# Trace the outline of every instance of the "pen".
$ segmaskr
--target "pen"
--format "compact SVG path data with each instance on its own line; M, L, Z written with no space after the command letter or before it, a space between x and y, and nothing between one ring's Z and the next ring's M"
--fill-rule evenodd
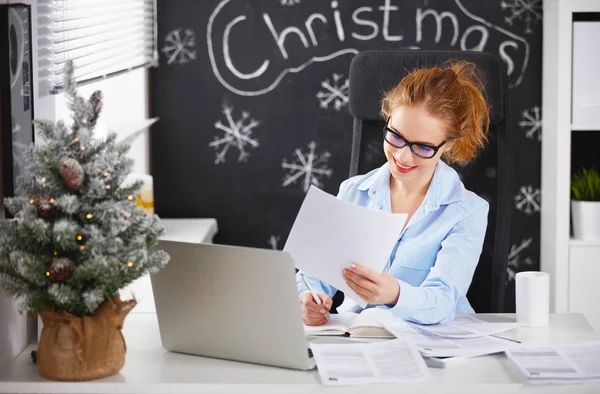
M490 335L490 336L501 339L517 343L522 343L522 342L518 340L505 337L497 335Z
M329 322L330 318L330 314L325 308L319 298L309 285L307 281L306 281L302 272L300 272L300 276L302 281L311 294L315 302L324 309L326 310L326 311L325 316Z

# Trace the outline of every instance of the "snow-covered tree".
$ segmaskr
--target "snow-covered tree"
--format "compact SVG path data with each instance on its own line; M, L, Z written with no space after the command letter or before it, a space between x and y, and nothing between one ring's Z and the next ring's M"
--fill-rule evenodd
M15 218L0 223L0 286L8 293L22 300L23 310L35 314L44 309L68 312L76 316L92 315L102 303L115 297L122 288L147 272L156 272L168 262L169 256L163 251L154 249L163 230L157 215L151 215L134 203L134 195L141 185L137 183L124 188L123 183L134 163L127 155L130 146L116 142L116 135L112 134L104 139L95 138L93 130L102 108L102 94L97 90L87 101L77 94L73 73L73 64L69 61L65 68L65 92L74 122L68 125L63 122L36 121L36 126L45 143L30 146L25 153L25 171L17 180L17 197L5 199L5 205Z

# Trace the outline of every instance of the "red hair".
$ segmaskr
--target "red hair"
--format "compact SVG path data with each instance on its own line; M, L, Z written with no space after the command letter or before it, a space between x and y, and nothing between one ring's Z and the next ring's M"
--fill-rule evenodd
M433 116L444 121L447 126L447 138L453 141L452 147L445 154L445 159L450 162L465 162L475 157L485 145L490 122L488 105L484 96L483 82L474 63L464 61L453 61L438 67L414 70L400 81L398 85L384 94L381 106L381 113L385 118L389 117L393 109L402 105L410 107L423 105L427 112Z

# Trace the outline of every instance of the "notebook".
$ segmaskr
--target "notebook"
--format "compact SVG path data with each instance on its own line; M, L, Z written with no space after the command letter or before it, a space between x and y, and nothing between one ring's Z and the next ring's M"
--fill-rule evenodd
M363 310L360 314L350 312L345 312L337 314L331 314L331 318L329 322L323 325L317 326L304 326L306 335L327 336L343 335L352 337L373 338L395 338L395 336L388 331L384 329L380 322L384 320L394 319L392 313L387 310L379 308L371 308Z

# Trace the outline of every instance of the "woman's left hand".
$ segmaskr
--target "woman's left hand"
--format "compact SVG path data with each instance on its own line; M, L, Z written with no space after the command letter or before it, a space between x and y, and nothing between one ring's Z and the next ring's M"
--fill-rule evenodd
M370 304L382 304L395 305L398 301L400 290L399 282L392 276L386 273L379 273L354 262L351 266L352 270L344 269L342 273L348 286L353 290L364 300Z

